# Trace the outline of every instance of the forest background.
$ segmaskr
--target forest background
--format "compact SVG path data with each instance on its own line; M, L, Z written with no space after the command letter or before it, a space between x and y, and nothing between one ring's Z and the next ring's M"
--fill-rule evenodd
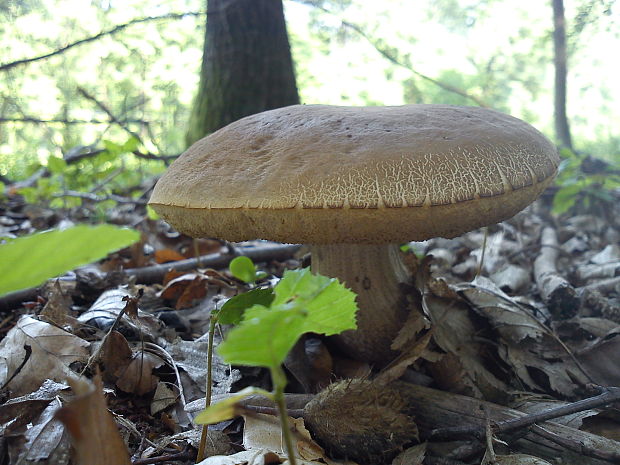
M164 162L185 150L187 125L199 80L206 14L204 0L11 0L0 3L0 40L3 50L0 60L0 180L6 184L25 180L46 165L51 172L64 172L67 155L99 150L98 160L74 165L82 176L74 176L69 187L66 179L40 177L23 192L30 201L63 188L80 189L80 182L105 181L108 187L135 185L166 168ZM301 103L352 105L395 105L407 103L441 103L488 106L524 119L554 139L554 103L553 16L550 2L534 0L387 0L379 2L356 0L284 1L285 13ZM613 58L620 45L619 13L615 0L578 0L565 2L568 72L567 111L575 150L613 161L620 155L620 60ZM5 68L9 63L62 50L47 58ZM100 37L62 51L65 46L103 33ZM138 146L145 157L131 156Z

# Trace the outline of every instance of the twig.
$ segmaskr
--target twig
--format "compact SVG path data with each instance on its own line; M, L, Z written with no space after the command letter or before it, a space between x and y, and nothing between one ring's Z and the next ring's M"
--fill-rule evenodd
M53 194L52 197L57 198L69 197L78 198L95 202L97 203L102 202L109 200L112 200L120 204L146 205L148 201L141 199L132 199L112 194L107 195L103 196L99 196L93 193L68 190L61 193Z
M158 155L150 153L145 153L137 151L132 152L136 157L149 160L163 161L166 162L173 160L179 157L179 154L171 155Z
M59 118L53 119L43 119L31 117L12 118L0 117L0 123L5 123L9 122L22 123L47 124L63 124L67 125L90 124L109 124L109 121L106 121L94 119L88 120ZM123 123L136 123L146 125L150 125L149 121L138 119L124 119Z
M132 465L146 465L157 464L166 462L181 461L185 462L186 461L195 459L196 455L192 448L187 445L184 450L180 452L176 453L162 455L160 456L141 459L137 459L132 461Z
M582 293L587 292L597 291L603 294L606 294L612 292L620 286L620 276L616 276L616 277L605 279L599 281L582 287L577 289Z
M532 425L532 430L537 434L546 439L578 454L613 463L620 463L620 454L611 450L605 450L589 446L587 443L571 441L571 440L554 433L538 425Z
M78 87L78 92L88 99L95 103L95 105L107 114L112 122L116 124L137 140L142 143L141 137L136 133L127 127L120 118L116 117L108 107L104 103L100 101L86 90L82 87Z
M511 419L497 422L492 426L493 433L496 434L506 433L527 427L535 424L590 409L601 407L620 400L620 387L598 387L601 393L596 396L578 401L559 407L545 410L539 413L528 414L521 417ZM473 426L446 428L433 430L430 435L430 439L453 439L461 437L472 436L479 438L484 437L484 426L475 425Z
M49 58L61 54L74 47L95 41L105 36L117 33L133 25L146 22L168 19L180 19L189 16L200 16L206 14L203 12L186 12L184 13L171 13L163 15L140 18L134 19L126 23L118 25L110 29L97 34L71 43L54 51L34 57L18 60L0 65L0 71L6 71L15 67Z

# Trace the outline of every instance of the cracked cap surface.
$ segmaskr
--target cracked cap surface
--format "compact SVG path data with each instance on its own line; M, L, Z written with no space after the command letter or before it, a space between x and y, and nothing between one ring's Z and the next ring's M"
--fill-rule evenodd
M500 112L482 108L444 105L412 105L389 107L345 107L321 105L295 105L261 113L241 119L198 141L173 163L154 188L150 204L162 217L180 231L196 237L216 237L235 241L260 238L286 242L315 243L377 243L422 240L438 236L453 237L473 229L509 218L533 201L553 179L559 163L558 151L549 140L529 124Z

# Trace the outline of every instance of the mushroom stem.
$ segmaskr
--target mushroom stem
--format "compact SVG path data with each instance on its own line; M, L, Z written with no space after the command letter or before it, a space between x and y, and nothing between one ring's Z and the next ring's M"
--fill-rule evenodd
M410 281L410 275L401 258L399 247L393 244L373 245L339 244L315 245L310 246L312 259L311 264L312 270L323 275L337 278L358 295L357 301L359 309L357 316L357 330L347 331L333 338L338 345L351 357L373 363L384 364L395 356L395 352L390 349L390 345L405 321L408 311L400 284Z

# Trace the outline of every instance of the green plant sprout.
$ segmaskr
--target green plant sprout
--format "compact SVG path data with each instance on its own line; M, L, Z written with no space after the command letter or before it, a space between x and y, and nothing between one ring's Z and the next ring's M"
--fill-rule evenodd
M212 356L212 335L217 322L236 325L217 349L223 360L228 364L264 367L270 370L273 388L272 393L255 387L241 391L232 399L210 406L210 379L207 386L207 408L194 419L196 423L206 425L223 421L236 416L238 401L252 394L261 394L274 401L278 409L283 437L290 464L296 465L287 415L284 391L287 381L282 365L287 354L304 333L312 332L328 336L356 328L355 317L357 307L355 294L333 278L313 274L307 269L287 271L273 290L258 288L232 298L212 316L209 335L208 374L211 370ZM201 441L198 457L199 462L205 451ZM206 441L205 427L202 434Z
M257 271L253 261L248 257L244 256L240 256L235 258L230 262L229 267L231 274L236 278L246 283L251 284L267 276L267 273L261 271Z
M53 278L77 267L97 260L104 257L109 253L128 246L139 240L141 234L134 230L105 224L96 226L80 225L62 230L52 230L8 240L0 246L0 295L10 292L39 285L48 279Z

